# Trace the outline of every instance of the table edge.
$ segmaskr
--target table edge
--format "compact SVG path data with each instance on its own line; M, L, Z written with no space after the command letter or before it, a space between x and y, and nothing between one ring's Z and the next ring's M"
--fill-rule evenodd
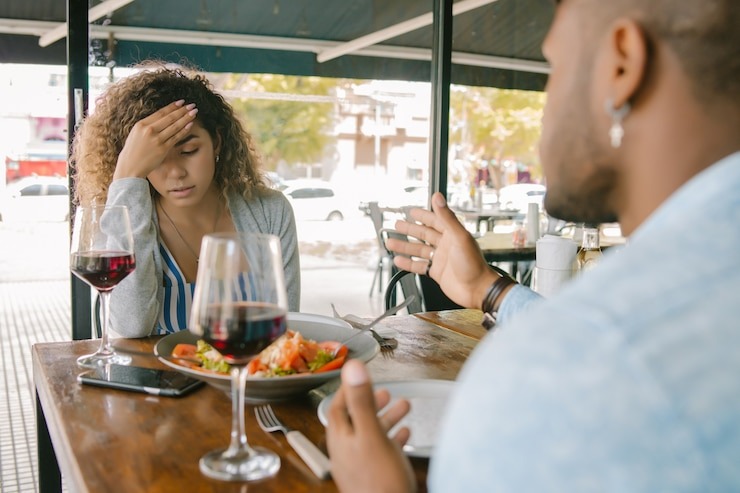
M73 455L68 438L64 432L64 426L59 420L57 414L48 406L53 406L51 393L51 389L40 364L37 352L37 346L50 343L41 343L32 345L32 359L34 386L38 400L43 410L43 418L46 422L53 449L64 483L69 491L84 493L89 491L82 479L82 471L68 458Z

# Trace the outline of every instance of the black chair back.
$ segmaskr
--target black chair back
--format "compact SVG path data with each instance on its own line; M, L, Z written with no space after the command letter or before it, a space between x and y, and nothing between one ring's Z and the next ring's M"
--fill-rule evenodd
M408 307L408 313L417 313L423 311L435 311L457 309L464 308L455 303L444 294L438 283L428 276L422 275L417 275L408 271L398 271L390 280L386 289L385 296L385 306L386 310L395 305L396 301L397 287L401 286L402 293L405 298L413 294L417 297Z

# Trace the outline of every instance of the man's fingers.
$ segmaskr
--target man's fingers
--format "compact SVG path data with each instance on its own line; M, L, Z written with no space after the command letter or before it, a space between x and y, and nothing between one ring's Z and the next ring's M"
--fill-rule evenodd
M444 230L434 226L434 223L428 224L425 223L421 224L406 222L408 221L396 221L396 230L408 236L416 238L426 243L434 245L438 243L440 235ZM425 210L429 214L433 214L430 212Z
M351 433L352 429L352 424L346 406L346 400L341 385L339 389L335 394L332 400L327 413L328 425L328 433L337 432L335 433L344 434Z
M398 446L402 448L408 441L410 437L411 433L409 427L401 427L391 438Z
M382 426L386 433L398 423L403 417L407 415L410 410L410 404L408 400L400 399L391 406L381 415L380 420Z
M436 218L435 229L443 231L449 228L458 229L464 229L464 226L460 222L455 214L447 205L446 199L444 197L439 191L433 194L431 202L434 213Z
M381 388L374 391L376 406L376 410L379 411L385 407L390 402L391 398L390 394L387 389Z
M369 375L365 366L362 362L353 359L346 362L343 367L341 372L342 384L347 411L352 421L352 426L356 432L361 432L364 430L373 431L378 429L380 425L376 414L377 412L373 390Z
M426 274L426 271L429 264L428 260L414 260L410 258L401 256L394 256L393 261L395 266L402 270L407 271L418 274Z
M397 253L408 256L422 257L424 248L430 248L422 243L414 243L394 238L390 238L386 240L386 246L391 250Z

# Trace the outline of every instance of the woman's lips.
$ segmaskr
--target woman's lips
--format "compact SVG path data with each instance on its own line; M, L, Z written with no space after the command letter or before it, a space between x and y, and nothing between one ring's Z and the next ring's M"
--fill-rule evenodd
M177 198L182 198L187 196L191 193L194 188L194 186L189 186L191 187L183 187L170 190L169 194Z

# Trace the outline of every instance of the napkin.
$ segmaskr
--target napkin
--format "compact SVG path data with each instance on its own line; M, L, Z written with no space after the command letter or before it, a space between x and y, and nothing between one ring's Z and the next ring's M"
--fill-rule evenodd
M532 285L533 289L543 296L548 297L555 293L573 277L577 250L577 246L569 239L551 235L546 235L536 242L536 263Z
M571 239L558 236L550 235L546 235L536 241L536 266L541 268L553 270L565 270L572 271L576 258L577 250L577 246Z
M538 203L529 203L526 221L526 238L527 244L531 245L536 243L539 237L539 224L540 220L539 207Z

